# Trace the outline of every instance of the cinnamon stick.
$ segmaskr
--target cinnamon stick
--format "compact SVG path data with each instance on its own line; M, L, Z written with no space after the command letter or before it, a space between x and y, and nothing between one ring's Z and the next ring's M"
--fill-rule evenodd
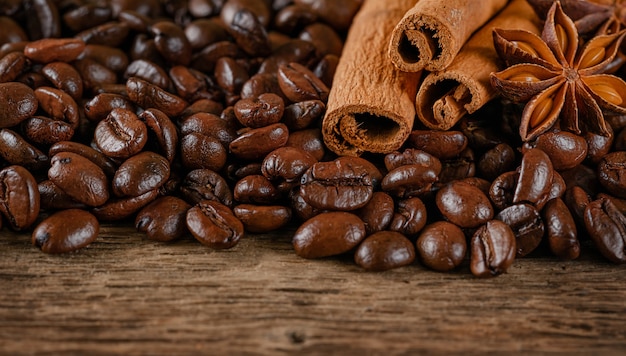
M398 70L389 59L386 52L391 32L404 13L414 5L415 0L365 0L354 20L347 37L341 58L338 64L327 104L327 112L323 120L322 131L325 143L331 150L339 155L349 155L356 156L365 152L386 153L399 149L412 130L415 118L415 106L414 101L421 73L409 73Z
M394 28L388 50L390 58L398 68L404 71L418 71L424 69L431 71L439 71L445 69L452 61L463 45L473 33L488 21L507 4L508 0L419 0L404 16Z
M492 87L489 80L489 74L499 70L500 61L493 45L492 32L493 28L514 29L524 29L539 34L540 30L538 18L526 0L512 0L502 11L473 35L469 39L447 69L431 73L424 78L417 94L415 104L418 117L423 124L432 129L447 130L456 124L465 114L474 112L496 96L496 92Z

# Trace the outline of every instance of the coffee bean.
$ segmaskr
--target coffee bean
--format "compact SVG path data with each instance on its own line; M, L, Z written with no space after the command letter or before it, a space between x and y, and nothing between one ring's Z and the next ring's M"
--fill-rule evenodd
M0 100L3 104L0 110L0 128L6 128L14 126L18 124L27 118L35 114L38 107L38 103L33 90L24 84L15 82L11 82L7 83L0 83Z
M242 223L233 213L229 208L219 202L206 200L199 203L187 211L186 223L189 230L196 239L203 244L213 249L228 249L234 247L244 235L244 227Z
M356 251L354 257L356 264L369 271L383 271L393 269L412 264L415 259L415 249L410 240L400 233L388 231L379 231L369 236L361 242Z
M413 130L409 136L408 141L412 148L418 149L426 152L436 157L441 160L451 159L457 156L467 147L468 143L467 137L461 131L446 131L424 130Z
M254 160L261 159L274 150L285 145L289 136L289 132L286 126L281 123L274 124L250 130L242 134L230 143L229 148L230 152L236 157L246 160Z
M56 61L70 62L78 58L85 48L85 42L79 38L44 38L28 43L24 50L24 54L31 60L42 63L48 63Z
M285 206L275 205L268 206L249 204L240 204L233 208L234 215L241 220L244 226L246 231L254 233L265 233L277 230L286 225L291 220L291 209Z
M426 166L419 164L410 164L400 166L388 172L384 177L381 183L382 190L390 194L401 198L405 198L415 196L422 196L431 190L434 183L438 180L438 176L437 172L433 166Z
M396 231L411 237L415 236L423 229L427 222L427 210L422 200L416 197L400 200L397 204L393 217L389 225L389 230Z
M138 231L144 232L149 239L156 241L170 241L178 239L188 232L186 224L186 215L191 206L182 199L172 196L164 196L159 198L143 208L137 215L135 219L135 226Z
M574 219L564 202L559 198L555 198L548 202L542 211L542 218L544 222L547 237L550 248L553 254L562 259L576 259L580 254L580 244L577 237L577 231Z
M227 155L226 150L218 139L198 133L190 133L182 137L180 144L180 150L183 166L188 169L208 169L218 171L222 169L226 163Z
M513 198L514 203L526 202L535 204L545 197L549 193L551 185L553 181L553 169L549 156L539 149L535 148L529 150L524 153L519 171L519 175Z
M502 221L508 225L513 232L516 240L516 253L517 257L524 257L538 247L543 237L545 229L544 224L539 213L536 208L529 204L515 204L499 212L495 217L496 220Z
M277 149L269 153L263 160L261 167L261 171L263 175L274 183L280 191L287 192L298 185L303 174L313 165L318 161L313 156L301 149L292 147L285 146Z
M311 100L320 100L325 103L328 98L329 89L320 79L316 77L314 73L304 66L294 62L284 65L280 65L278 71L278 83L282 91L289 100L296 102Z
M492 220L479 228L473 235L471 239L471 254L470 267L472 274L478 277L493 277L505 273L514 261L516 253L516 239L513 232L506 223L496 220Z
M0 212L8 222L12 229L19 231L29 228L36 220L40 210L40 196L37 183L32 174L22 166L13 165L3 168L0 172Z
M603 256L612 262L621 264L626 262L626 217L621 213L609 199L603 198L590 202L585 209L584 216L584 221L588 234L594 242L596 247Z
M77 209L70 209L57 212L45 219L34 228L32 235L32 243L46 253L55 254L72 252L85 247L94 241L98 236L100 227L98 221L95 216L85 210Z
M95 129L94 136L95 143L102 152L109 157L123 159L128 158L140 152L146 143L148 138L148 133L146 125L132 112L126 109L118 108L114 108L106 118L98 123Z
M607 191L613 195L623 198L626 198L626 151L618 151L607 154L603 157L598 164L598 180Z
M328 212L317 215L306 221L296 230L292 241L296 254L301 257L311 259L338 255L349 251L355 247L364 239L366 234L364 224L356 215L346 212Z
M369 235L386 229L391 223L394 216L394 200L386 193L378 191L373 193L372 197L368 203L361 208L354 211L355 214L364 222L367 235ZM408 215L415 214L412 210Z
M108 200L102 205L93 208L91 211L100 221L116 221L129 218L130 217L144 207L155 200L159 195L159 189L154 189L140 195L119 197L114 197Z
M560 171L573 168L584 161L587 155L587 143L583 137L567 131L549 131L537 137L536 141L531 145L523 145L524 150L533 147L540 149L548 155L552 163L555 170Z
M269 179L262 175L250 175L243 178L237 182L233 190L233 195L235 200L241 203L274 204L279 196L279 192Z
M282 98L275 94L270 93L261 94L257 99L243 99L238 101L234 107L234 111L237 118L242 125L253 128L258 128L263 127L277 123L281 120L284 110L284 104Z
M90 206L98 206L103 204L109 199L109 193L108 180L101 168L88 159L72 152L61 152L54 155L50 161L51 166L48 172L48 177L52 182L58 186L67 194L75 200Z
M428 225L421 232L416 242L416 248L419 256L420 262L429 268L438 271L449 271L459 266L463 261L466 255L467 249L467 245L464 233L459 227L451 223L443 221L439 221Z
M159 189L169 177L170 173L170 166L166 158L160 155L149 151L145 151L132 156L121 164L115 174L112 181L112 191L117 197L132 196L139 196L151 190Z
M436 199L436 205L445 219L463 228L474 228L484 224L493 218L494 214L493 208L487 196L477 187L461 181L455 181L447 185L437 192Z

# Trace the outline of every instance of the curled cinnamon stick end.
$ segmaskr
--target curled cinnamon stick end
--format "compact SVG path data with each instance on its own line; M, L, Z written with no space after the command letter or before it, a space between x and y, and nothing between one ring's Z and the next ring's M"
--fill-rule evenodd
M506 5L508 0L483 0L479 3L475 0L420 0L409 10L394 28L389 45L388 54L394 64L403 71L415 72L424 69L431 71L439 71L445 69L452 61L468 38Z
M470 38L449 66L443 71L431 73L425 77L416 96L415 103L418 119L430 129L446 130L450 129L466 114L475 112L497 95L489 80L490 73L499 71L501 63L493 45L492 32L493 28L514 29L524 29L539 34L539 20L526 0L512 0L501 12L485 25Z
M322 124L322 131L325 143L335 154L357 156L365 152L386 153L399 149L406 140L412 129L415 118L415 97L421 73L409 73L400 71L389 60L386 51L390 38L391 31L407 10L414 5L415 0L366 0L353 22L345 42L342 56L338 64L327 104L327 111Z

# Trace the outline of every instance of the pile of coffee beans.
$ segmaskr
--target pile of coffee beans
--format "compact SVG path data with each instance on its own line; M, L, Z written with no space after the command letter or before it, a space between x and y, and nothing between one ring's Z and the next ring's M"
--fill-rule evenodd
M48 254L75 251L97 240L101 223L120 224L131 222L151 240L167 242L190 235L212 249L233 248L246 234L293 230L293 248L300 257L313 258L351 254L358 266L377 272L418 262L436 271L448 271L467 263L475 276L495 276L505 272L516 259L544 249L563 259L577 259L586 238L608 259L619 264L626 261L626 117L607 117L615 134L609 137L552 131L525 145L514 135L521 108L498 100L447 132L415 128L402 150L385 155L339 158L325 147L320 128L332 82L350 24L362 0L110 0L30 0L3 2L0 7L0 212L11 230L32 232L32 243Z

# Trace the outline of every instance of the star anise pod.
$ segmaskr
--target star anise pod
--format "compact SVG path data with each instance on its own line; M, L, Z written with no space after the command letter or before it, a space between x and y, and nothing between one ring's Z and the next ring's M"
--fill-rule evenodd
M509 68L491 75L491 84L504 97L518 103L527 102L522 114L519 132L523 141L529 141L551 128L558 120L562 129L580 134L582 129L603 135L609 135L602 111L619 114L626 114L626 82L615 76L603 73L613 60L623 39L626 34L626 30L608 35L599 35L592 38L581 48L578 33L574 23L562 10L560 2L556 0L548 12L541 37L527 31L494 29L493 36L496 50Z
M613 6L606 4L600 4L585 0L560 0L562 9L575 24L579 34L584 36L592 33L612 16L614 11ZM556 0L527 0L540 19L545 20L551 7Z

